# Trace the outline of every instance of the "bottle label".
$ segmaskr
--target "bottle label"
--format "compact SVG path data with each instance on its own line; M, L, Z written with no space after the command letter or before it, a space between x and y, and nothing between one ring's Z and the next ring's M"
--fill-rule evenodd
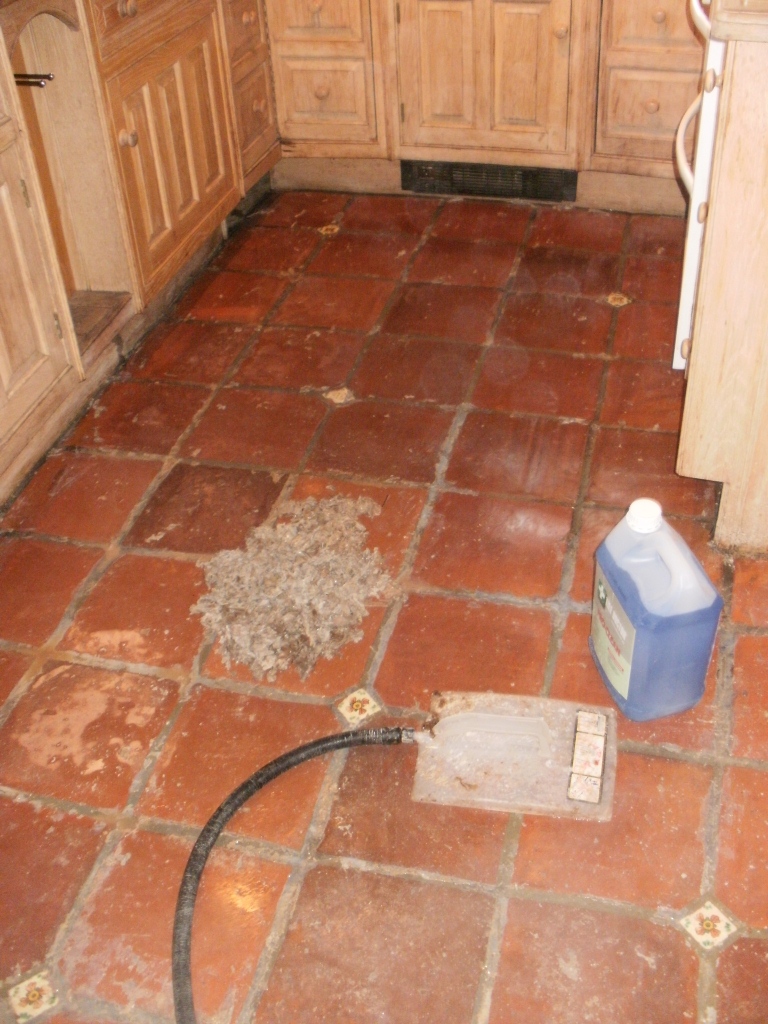
M628 699L631 668L636 631L605 577L598 561L596 568L591 635L595 654L605 674L616 691L624 698Z

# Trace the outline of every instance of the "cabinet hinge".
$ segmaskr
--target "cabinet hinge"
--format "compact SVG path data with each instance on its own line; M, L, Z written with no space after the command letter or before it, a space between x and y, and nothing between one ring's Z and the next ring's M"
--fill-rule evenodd
M400 103L400 116L401 122L405 123L405 108L404 103Z
M63 332L60 320L57 312L53 311L53 316L55 327L56 333L59 339L63 341Z
M396 5L396 23L399 25L401 22L401 16L400 5L398 2Z
M27 208L31 208L31 203L26 183L24 179L20 179L20 185L22 194Z

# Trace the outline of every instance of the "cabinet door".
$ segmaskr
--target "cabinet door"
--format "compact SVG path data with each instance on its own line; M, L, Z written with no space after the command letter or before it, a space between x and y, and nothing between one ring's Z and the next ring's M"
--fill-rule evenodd
M210 224L211 228L226 201L237 202L228 140L215 19L211 14L108 83L125 184L125 191L137 257L141 268L146 294L154 291L169 278L188 253L188 242Z
M64 343L58 335L55 302L45 271L46 259L35 228L15 126L12 120L0 113L0 252L2 256L2 271L0 275L0 446L4 443L43 396L71 367Z

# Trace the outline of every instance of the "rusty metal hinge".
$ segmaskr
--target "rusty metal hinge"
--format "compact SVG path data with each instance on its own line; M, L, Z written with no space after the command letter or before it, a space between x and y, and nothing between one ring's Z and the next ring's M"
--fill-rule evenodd
M27 208L31 208L31 202L28 191L26 183L24 179L20 179L21 191Z
M401 122L405 123L405 108L404 103L400 103L400 116Z
M401 16L400 5L398 2L396 5L396 23L399 25L401 22Z
M63 341L63 332L60 320L57 312L54 310L53 315L56 333L59 339Z

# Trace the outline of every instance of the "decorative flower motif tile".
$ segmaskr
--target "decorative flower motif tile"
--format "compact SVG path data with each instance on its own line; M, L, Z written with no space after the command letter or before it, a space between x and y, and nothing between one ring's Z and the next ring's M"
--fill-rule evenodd
M58 999L49 981L47 972L43 972L27 979L9 990L9 1000L17 1020L20 1024L33 1019L57 1005Z
M350 725L354 727L377 713L382 708L367 691L361 688L350 694L338 704L337 708Z
M737 930L737 925L717 906L708 900L698 909L681 919L679 923L699 944L703 949L711 949L719 945Z

